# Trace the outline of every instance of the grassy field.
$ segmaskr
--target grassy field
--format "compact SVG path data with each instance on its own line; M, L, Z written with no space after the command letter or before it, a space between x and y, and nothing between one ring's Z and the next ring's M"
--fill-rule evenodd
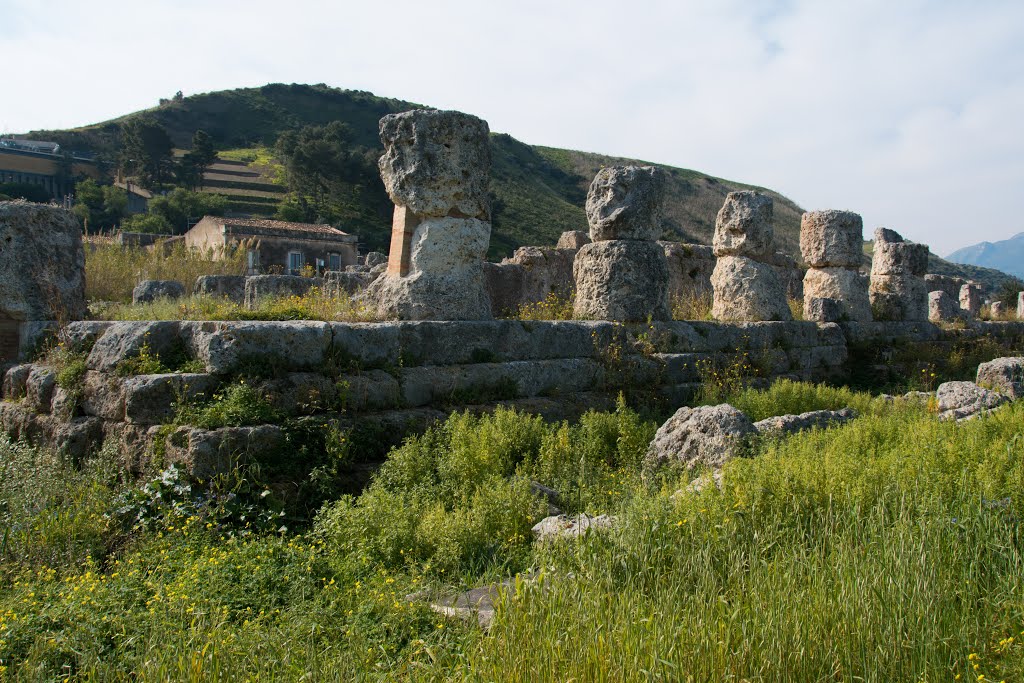
M1024 679L1024 546L1019 521L1024 509L1024 403L963 424L940 423L922 406L883 403L864 394L789 383L731 398L754 416L821 407L858 406L862 417L845 426L759 443L753 457L730 463L721 489L679 493L687 480L641 481L639 465L655 426L622 406L614 413L590 413L577 424L552 424L506 410L487 417L459 416L396 449L363 494L338 498L310 518L281 517L276 493L261 487L259 462L240 469L232 480L187 485L172 471L154 472L146 486L120 480L112 451L74 468L32 448L0 441L0 663L7 680L143 680L780 681L1015 681ZM535 582L521 581L500 598L491 630L441 617L404 596L419 590L469 587L529 570L538 572ZM614 514L616 527L575 542L543 546L531 542L529 528L544 512L527 485L531 479L558 489L565 510Z

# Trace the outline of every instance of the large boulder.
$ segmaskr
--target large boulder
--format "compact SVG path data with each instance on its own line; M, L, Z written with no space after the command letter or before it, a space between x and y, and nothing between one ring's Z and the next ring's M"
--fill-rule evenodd
M713 243L715 256L743 256L759 260L766 260L774 253L773 204L770 196L754 191L736 191L728 194L724 203L717 215Z
M474 116L456 111L419 109L384 116L380 121L379 133L386 150L379 160L379 168L386 189L394 204L406 207L419 217L437 217L454 216L475 218L486 221L490 219L490 203L488 192L490 165L489 129L486 122Z
M812 312L812 302L817 299L834 299L840 307L840 317L848 321L863 322L870 322L872 318L867 279L856 270L842 267L809 268L804 277L804 311L805 319L814 319Z
M665 171L652 166L617 166L601 168L596 175L590 186L586 202L586 212L590 229L590 238L594 241L631 239L629 240L654 240L660 237L662 229L660 221L666 181Z
M802 258L811 268L858 268L863 260L863 223L860 215L849 211L826 210L803 213L801 221L800 244Z
M680 466L686 469L704 468L719 469L730 459L746 454L747 439L757 433L753 423L745 414L727 403L715 406L682 407L659 428L646 453L644 463L644 471L647 476L666 466Z
M964 381L955 381L941 384L938 388L936 394L937 405L940 420L952 420L961 421L976 417L1009 401L1008 397L998 392L983 388L972 382Z
M85 297L85 264L81 227L73 214L59 207L20 201L0 202L0 319L12 319L18 321L49 320L75 320L83 318L87 312Z
M775 269L770 265L742 256L723 256L718 258L711 280L714 293L712 316L718 321L792 321L792 314L787 301L786 291Z
M597 241L585 246L577 253L573 267L576 286L574 309L576 318L587 319L642 322L648 320L668 320L670 316L667 297L668 271L663 248L656 242L633 240Z
M1018 399L1024 397L1024 358L1018 357L1002 357L979 365L976 380L978 385L1003 393L1013 399Z
M132 294L133 304L151 303L161 299L175 300L185 296L185 288L182 283L172 280L142 280L135 287Z

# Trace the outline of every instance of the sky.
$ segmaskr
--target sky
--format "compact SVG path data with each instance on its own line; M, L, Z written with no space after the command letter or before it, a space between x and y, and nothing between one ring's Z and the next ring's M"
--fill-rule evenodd
M878 226L889 227L943 255L965 245L1008 238L1024 227L1024 1L842 0L673 0L419 1L111 0L95 3L72 0L0 0L0 51L8 64L0 90L0 134L86 125L152 106L181 89L185 95L275 82L327 84L474 114L526 143L604 153L677 166L777 190L807 209L845 208L863 215L866 237Z

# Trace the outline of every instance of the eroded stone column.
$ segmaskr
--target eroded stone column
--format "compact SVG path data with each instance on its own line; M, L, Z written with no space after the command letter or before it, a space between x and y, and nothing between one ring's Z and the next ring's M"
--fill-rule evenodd
M1019 292L1018 297L1017 303L1017 307L1016 311L1018 320L1024 320L1024 292Z
M383 316L404 319L468 320L492 318L483 276L483 261L489 245L491 228L488 189L491 163L487 122L462 112L420 109L386 116L380 121L380 136L386 150L378 162L385 187L395 206L387 272L368 287L365 297Z
M872 317L867 280L859 271L863 256L863 223L860 215L849 211L825 210L804 213L801 220L800 244L802 259L810 266L804 277L804 319L822 322L834 322L838 320L871 321ZM815 303L815 299L830 299L836 302L835 307Z
M668 267L663 247L655 241L661 232L661 213L665 187L665 173L654 166L605 167L599 171L589 189L586 208L592 242L582 246L576 256L573 267L576 289L574 312L577 318L622 321L666 320L670 318L668 303Z
M767 261L774 252L773 203L769 196L753 191L730 192L717 216L713 243L714 253L717 259L711 279L714 296L712 314L715 319L729 321L747 321L792 320L784 286L776 271Z
M969 282L961 287L959 295L960 308L968 315L972 318L978 318L982 304L981 289L976 283Z
M878 228L875 232L875 238L871 272L870 293L871 306L876 318L880 320L907 321L924 321L928 319L928 290L924 279L927 269L929 251L927 245L905 241L897 232L884 228Z

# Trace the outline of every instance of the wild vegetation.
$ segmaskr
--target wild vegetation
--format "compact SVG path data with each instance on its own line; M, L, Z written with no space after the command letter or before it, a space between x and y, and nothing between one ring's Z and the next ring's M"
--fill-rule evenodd
M640 463L655 426L623 406L611 413L590 413L574 424L556 423L502 409L490 416L458 415L396 449L363 493L339 498L308 518L282 523L276 493L263 485L258 462L231 480L186 483L174 469L152 473L144 485L119 479L115 453L108 450L78 468L22 445L0 442L0 518L6 527L0 553L0 663L10 679L145 680L662 680L1019 680L1024 674L1024 545L1018 520L1024 512L1024 409L1019 403L965 424L940 423L921 405L887 403L845 390L789 383L730 397L753 415L855 404L863 416L842 427L760 442L750 457L727 464L723 487L687 493L684 479L641 480ZM496 618L489 630L433 613L414 593L474 586L518 573L520 577L497 602ZM570 543L532 543L528 527L546 512L529 481L555 487L564 510L614 514L617 526Z

